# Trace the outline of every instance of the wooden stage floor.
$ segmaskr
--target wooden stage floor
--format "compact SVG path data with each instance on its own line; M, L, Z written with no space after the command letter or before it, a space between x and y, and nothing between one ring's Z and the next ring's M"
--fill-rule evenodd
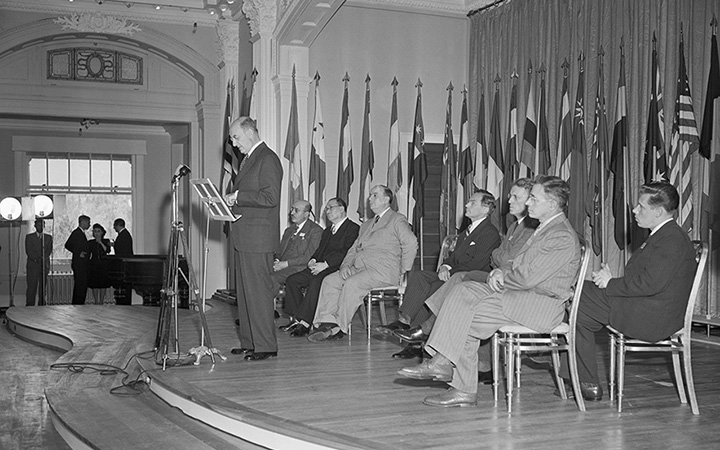
M522 387L516 393L511 417L503 400L493 405L491 386L480 386L478 408L435 408L422 405L422 398L445 388L445 384L402 379L395 372L412 361L393 360L390 355L400 349L398 341L374 336L369 343L356 315L352 339L316 344L278 332L279 358L249 363L229 352L237 343L234 306L211 300L207 317L213 344L228 358L213 365L209 357L202 357L200 364L171 367L164 371L150 358L132 357L153 348L158 307L78 306L14 307L6 311L10 331L31 342L65 350L58 363L94 363L127 366L132 378L149 379L150 389L136 395L115 396L109 391L120 384L122 376L85 370L79 374L62 368L49 371L45 392L54 425L72 449L233 449L275 448L280 449L553 449L720 448L717 418L720 413L720 347L698 342L693 344L693 363L700 416L693 416L688 405L680 405L673 383L669 356L628 357L623 413L607 400L587 404L587 413L578 412L574 401L555 397L549 365L523 359ZM182 353L199 344L199 321L197 313L180 310L180 348ZM597 336L604 371L608 351L603 334Z

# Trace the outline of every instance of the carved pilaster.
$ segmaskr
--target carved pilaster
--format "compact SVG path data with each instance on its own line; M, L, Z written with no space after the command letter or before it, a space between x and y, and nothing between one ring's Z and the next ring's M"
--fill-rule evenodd
M224 62L226 66L237 66L239 58L239 26L238 22L225 20L226 21L218 21L216 28L218 39L217 44L218 58L221 63Z
M243 0L242 10L249 22L251 33L253 36L258 34L263 37L271 37L275 29L277 22L277 5L276 0Z

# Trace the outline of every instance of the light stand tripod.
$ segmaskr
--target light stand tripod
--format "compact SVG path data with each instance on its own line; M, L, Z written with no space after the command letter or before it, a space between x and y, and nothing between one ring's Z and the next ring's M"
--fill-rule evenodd
M217 350L213 347L208 329L204 308L204 299L200 299L200 294L192 266L190 252L184 230L184 224L179 220L178 205L178 187L180 178L190 173L190 169L185 165L179 165L172 179L172 227L169 246L167 269L163 287L156 335L155 350L156 348L155 359L158 364L162 363L163 371L167 368L167 363L170 358L169 350L174 344L174 353L179 359L178 316L179 284L178 274L188 283L189 293L201 307L199 309L203 340L207 339L207 346L203 345L194 348L188 353L195 356L195 365L198 365L202 356L206 355L210 356L212 363L215 364L215 354L219 355L223 360L227 359ZM179 257L181 244L188 268L187 273L183 272L179 266ZM173 336L171 341L171 327L173 331Z

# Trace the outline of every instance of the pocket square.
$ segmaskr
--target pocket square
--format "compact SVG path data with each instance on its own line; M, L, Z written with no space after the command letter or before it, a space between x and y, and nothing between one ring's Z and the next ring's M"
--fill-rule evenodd
M476 245L477 244L473 241L471 241L469 245L472 246Z

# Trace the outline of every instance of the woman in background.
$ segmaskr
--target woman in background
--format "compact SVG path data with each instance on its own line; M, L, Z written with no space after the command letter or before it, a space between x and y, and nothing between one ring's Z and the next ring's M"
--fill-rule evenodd
M108 267L106 257L110 251L111 245L109 239L105 238L106 231L102 225L95 223L92 228L93 239L89 240L90 255L88 263L88 287L92 289L93 297L96 304L103 304L106 292L110 285L108 278Z

